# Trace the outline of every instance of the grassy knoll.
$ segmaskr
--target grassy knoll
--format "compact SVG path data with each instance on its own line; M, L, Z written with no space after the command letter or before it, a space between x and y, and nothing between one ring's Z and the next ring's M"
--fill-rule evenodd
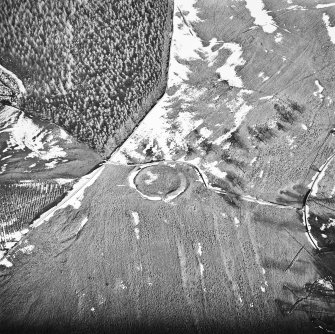
M61 332L88 332L92 333L117 332L174 333L178 332L247 333L314 333L307 311L297 310L288 315L277 305L293 305L297 297L287 288L304 290L304 284L313 282L324 274L313 265L316 260L311 251L299 219L295 210L280 209L239 202L237 206L228 205L224 198L206 189L201 182L197 181L195 172L185 170L190 185L186 192L170 203L150 201L142 198L135 190L129 187L127 178L131 168L109 165L95 184L86 190L80 209L74 210L69 207L56 213L52 219L28 235L27 242L35 247L30 256L20 251L26 240L12 252L13 269L3 269L0 287L2 297L0 323L9 332L15 330ZM302 244L305 248L294 262L290 265Z

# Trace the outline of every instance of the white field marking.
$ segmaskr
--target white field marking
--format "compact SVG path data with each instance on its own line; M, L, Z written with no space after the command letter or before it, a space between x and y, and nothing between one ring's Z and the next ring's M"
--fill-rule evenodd
M323 21L326 26L328 34L332 43L335 44L335 27L331 26L330 25L330 16L325 13L323 13Z
M140 239L140 232L139 228L135 227L134 230L136 238L136 239Z
M0 262L0 266L4 266L8 268L12 267L13 265L7 258L3 258Z
M80 209L82 198L83 200L85 190L93 184L100 175L106 166L103 165L92 172L82 177L78 182L74 184L73 188L65 197L60 203L53 207L51 209L44 213L37 219L33 222L32 227L36 228L45 222L49 221L49 219L53 216L55 212L66 207L70 205L75 209Z
M305 124L301 124L302 129L306 131L308 130L308 128Z
M197 248L196 253L200 256L202 256L202 246L200 242L197 243Z
M264 170L261 170L259 174L259 178L262 178L264 173Z
M242 48L239 44L235 43L224 43L223 46L224 48L229 50L232 54L228 58L223 66L219 67L216 71L220 77L220 81L227 80L229 85L234 87L241 88L243 87L243 83L240 77L237 76L236 71L236 67L244 65L246 62L242 57L242 52L243 54Z
M199 132L200 134L203 138L207 138L211 136L213 132L213 131L210 130L205 127L204 127L202 128L201 128Z
M22 253L29 254L33 253L32 252L35 247L34 245L28 245L24 247L19 249Z
M250 162L249 165L252 166L255 161L256 163L256 161L258 157L254 157Z
M283 38L283 37L282 33L278 32L275 36L275 42L277 43L281 43Z
M335 6L335 3L329 3L327 4L320 4L316 5L316 7L314 8L320 9L330 7Z
M324 89L324 87L320 84L319 80L315 80L315 85L317 86L318 90L313 93L313 95L321 99L322 100L324 99L324 95L322 93Z
M26 94L26 90L21 80L13 73L5 68L1 65L0 66L0 71L2 71L11 76L15 81L18 87L21 94L24 95Z
M268 100L274 97L272 96L274 95L268 95L270 96L265 96L258 99L260 100Z
M132 214L134 222L134 224L136 227L139 223L139 215L138 213L133 211Z
M263 293L265 293L266 290L265 289L262 285L260 288Z
M244 93L245 94L250 94L253 92L251 91L242 89L237 95L235 99L231 101L226 103L227 106L230 110L230 112L234 113L234 120L235 126L227 133L218 138L214 141L214 144L218 145L222 144L222 142L228 139L234 131L236 131L242 123L248 113L252 108L252 106L247 105L243 98Z
M234 217L234 223L236 227L239 227L240 225L240 220L236 217Z
M265 76L264 72L260 72L258 75L258 77L262 79L263 82L267 81L269 78L269 76Z
M251 16L255 19L253 24L255 24L262 27L263 31L267 33L272 33L277 30L277 27L273 19L264 8L264 4L262 0L245 0L246 2L246 7L250 12Z
M145 180L144 182L147 184L152 184L152 181L153 183L156 179L157 181L158 176L157 174L153 174L151 171L147 171L146 174L148 177L149 175L149 179Z

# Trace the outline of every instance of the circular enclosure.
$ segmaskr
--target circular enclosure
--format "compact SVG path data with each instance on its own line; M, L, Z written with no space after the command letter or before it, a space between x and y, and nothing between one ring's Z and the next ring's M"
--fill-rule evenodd
M147 196L161 197L164 198L169 194L173 192L178 190L181 185L181 180L180 173L173 168L169 166L163 165L155 165L141 169L135 178L135 184L138 190L143 194Z

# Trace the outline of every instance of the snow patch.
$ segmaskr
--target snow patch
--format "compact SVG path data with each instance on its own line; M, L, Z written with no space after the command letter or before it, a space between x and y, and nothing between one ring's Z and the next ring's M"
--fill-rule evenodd
M12 77L15 81L18 87L19 91L22 95L24 95L26 94L26 90L21 80L12 72L8 70L4 67L1 64L0 67L0 71L1 71L7 74Z
M277 30L277 27L273 19L264 8L264 4L262 0L245 0L246 2L246 7L250 12L251 16L255 19L253 24L255 24L262 27L263 31L267 33L272 33Z
M72 180L73 182L73 179L59 178L53 180L59 184L59 185L63 185L71 182Z
M22 253L27 254L31 254L35 247L34 245L28 245L24 247L19 249Z
M315 84L317 87L319 89L312 94L322 100L324 99L324 95L322 93L324 89L324 87L320 84L319 80L315 80Z
M260 72L258 75L258 77L262 79L263 82L267 81L269 78L269 76L267 76L263 73L265 72Z
M25 116L24 113L12 107L7 106L2 111L0 115L0 123L2 123L2 129L0 133L8 132L9 138L6 150L10 149L21 150L27 149L31 151L26 158L32 158L36 157L42 160L47 160L56 159L67 155L63 148L57 145L56 146L56 141L45 140L51 135L34 123L33 120Z
M297 10L306 10L308 9L299 5L293 5L288 7L285 9L294 11Z
M235 122L235 126L228 132L214 141L214 144L219 145L225 140L227 140L231 135L231 134L237 130L245 118L248 113L252 108L252 106L247 105L243 98L244 93L245 94L250 94L253 92L251 91L242 89L237 95L237 97L233 100L229 102L227 100L226 105L230 110L230 112L234 113Z
M241 88L243 87L243 83L240 77L237 76L236 71L236 67L244 65L246 62L242 57L242 52L243 54L242 48L239 44L235 43L224 43L223 46L226 50L227 49L233 53L227 59L225 64L217 69L216 73L218 73L221 81L226 80L230 86Z
M132 212L133 220L134 220L134 224L136 227L139 223L139 214L136 212Z
M201 128L199 132L200 134L203 138L207 138L211 136L213 132L213 131L210 130L204 127L202 128Z
M323 13L323 21L326 26L328 34L332 43L335 44L335 27L331 26L330 25L330 16L325 13Z
M92 185L97 179L105 168L105 166L103 165L92 172L84 176L76 183L74 185L72 189L60 203L41 215L40 217L33 222L32 227L36 228L45 222L49 221L49 219L53 216L55 212L66 207L70 205L75 209L79 209L81 205L81 202L84 197L84 193L86 189Z
M330 3L326 4L319 4L315 6L315 8L320 9L330 7L335 6L335 3Z
M268 95L270 96L265 96L258 99L260 100L269 100L274 97L272 96L274 95Z
M136 239L140 239L140 234L139 236L140 231L139 228L135 227L134 230L136 238Z
M306 131L308 130L308 128L305 124L301 124L302 129Z
M7 258L3 258L0 262L0 266L4 266L8 268L12 267L13 265Z
M226 177L227 173L222 171L217 167L218 163L216 160L215 162L209 163L203 163L203 168L210 173L220 179L222 179Z
M283 38L283 37L282 33L278 32L275 36L275 42L277 43L281 43Z
M202 256L202 246L200 242L197 243L197 248L196 253L200 256Z

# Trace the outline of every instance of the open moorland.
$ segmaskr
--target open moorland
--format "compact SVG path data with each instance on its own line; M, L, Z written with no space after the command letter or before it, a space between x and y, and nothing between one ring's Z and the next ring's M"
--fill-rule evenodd
M171 202L148 200L130 186L129 179L133 167L106 165L97 181L87 189L79 207L56 211L50 219L29 234L11 254L14 266L3 271L1 286L6 287L2 292L1 326L9 331L17 330L63 332L147 332L185 332L284 333L310 332L309 318L319 312L326 312L330 305L321 300L311 316L309 309L315 302L312 297L293 307L300 297L308 296L304 284L314 282L324 276L326 267L318 260L319 269L315 267L313 254L296 211L277 208L269 208L242 201L236 205L228 205L225 199L206 188L195 170L188 166L178 168L187 179L187 189ZM163 184L156 189L157 194L167 186ZM28 256L24 251L34 244ZM292 261L303 245L303 251Z
M17 8L18 19L6 15L5 26L21 27L24 22L47 21L46 30L56 26L48 18L53 12L62 13L57 23L55 44L63 46L63 56L54 60L63 70L55 74L38 54L39 50L50 51L49 47L38 47L44 40L43 29L23 47L8 37L4 48L13 61L6 63L13 72L23 64L28 72L16 72L22 81L8 74L3 76L1 93L7 106L0 113L6 121L0 134L3 139L4 173L15 173L15 153L19 174L31 168L37 183L15 182L3 184L4 190L20 189L20 196L5 197L10 203L1 226L11 226L11 216L32 217L30 228L22 231L23 225L12 228L13 240L6 240L0 264L0 329L5 333L180 333L326 333L335 331L335 228L334 199L335 137L334 100L335 4L329 1L267 0L174 0L171 46L168 56L171 2L149 0L146 9L130 0L101 6L96 2L89 5L84 1L63 5L26 1ZM85 154L78 156L84 176L73 182L74 177L67 177L63 152L70 154L59 126L43 124L42 131L24 137L27 149L20 146L15 126L23 120L27 123L36 121L13 107L21 101L25 109L33 106L101 153L108 154L131 133L127 140L108 158L92 168L97 154L87 148L92 166L84 172ZM102 49L81 43L86 34L98 34ZM65 123L64 112L76 115L81 102L84 112ZM36 191L31 206L22 205L35 185ZM165 86L167 58L169 62L166 93L157 101ZM79 51L95 64L80 62ZM79 27L78 45L70 39ZM44 10L49 14L44 17L29 15ZM28 73L36 56L36 73ZM89 121L77 132L82 117ZM49 162L42 157L58 152ZM135 29L132 23L135 17L140 23ZM109 87L115 88L112 98L108 93ZM47 180L49 163L54 165ZM76 77L77 70L87 77ZM104 85L98 85L101 77L105 78ZM144 59L145 69L137 64ZM104 45L115 48L105 52ZM94 31L85 30L91 23ZM46 188L49 196L42 197Z

